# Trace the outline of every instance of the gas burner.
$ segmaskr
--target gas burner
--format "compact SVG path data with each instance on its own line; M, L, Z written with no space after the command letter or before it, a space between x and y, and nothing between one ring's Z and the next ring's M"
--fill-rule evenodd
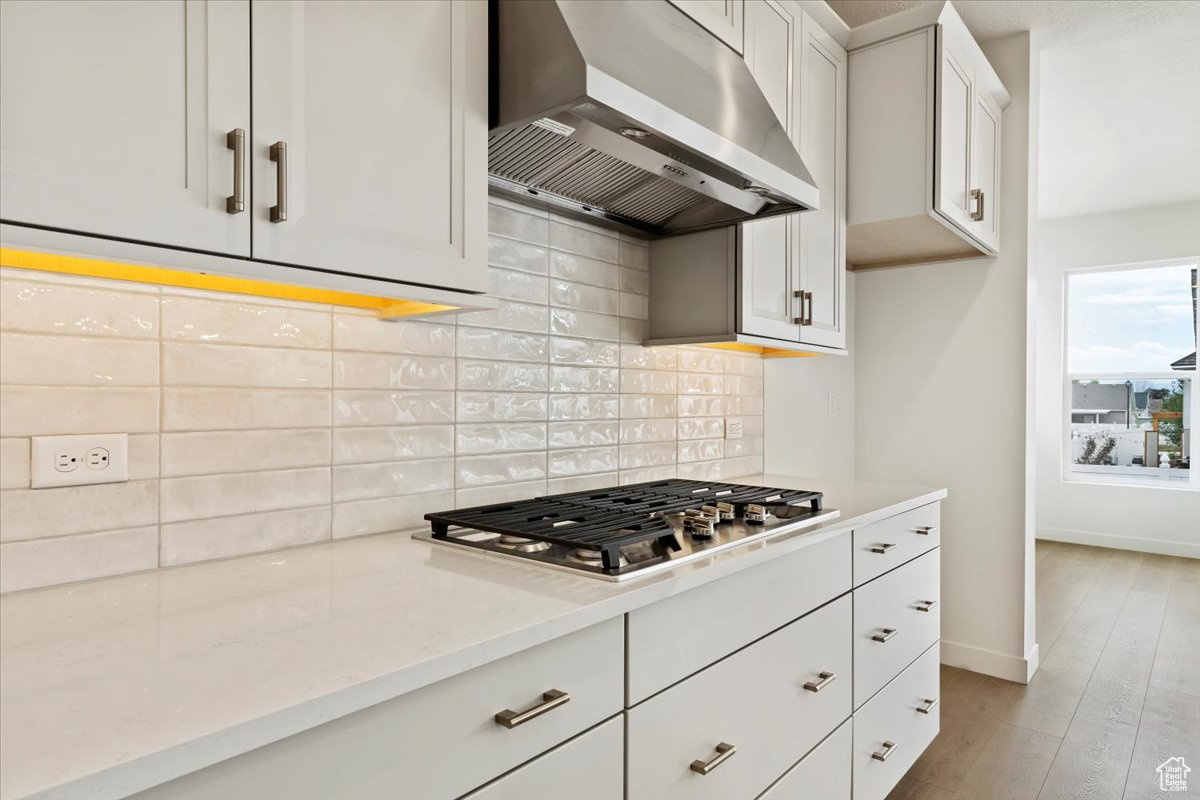
M568 555L568 559L575 562L595 567L603 567L603 557L602 553L599 549L591 548L577 548ZM627 566L629 562L623 554L619 558L618 568Z
M544 551L550 549L552 543L544 541L539 541L524 537L508 534L502 534L495 540L495 544L500 547L522 553L535 553Z

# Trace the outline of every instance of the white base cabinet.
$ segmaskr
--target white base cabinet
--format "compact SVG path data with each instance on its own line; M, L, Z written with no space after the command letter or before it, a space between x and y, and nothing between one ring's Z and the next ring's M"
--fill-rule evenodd
M253 800L323 800L327 798L468 798L472 800L638 800L756 798L766 800L861 800L885 797L938 733L939 669L938 610L936 604L941 560L937 542L878 573L857 571L857 550L862 542L938 524L937 502L846 532L761 564L293 736L140 793L140 800L225 797ZM881 643L872 637L891 627L897 635Z

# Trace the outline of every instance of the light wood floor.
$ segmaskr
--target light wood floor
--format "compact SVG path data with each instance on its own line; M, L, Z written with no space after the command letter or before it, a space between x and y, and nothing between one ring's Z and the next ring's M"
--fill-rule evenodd
M1037 630L1042 664L1028 686L943 666L940 735L890 795L889 800L1081 799L1096 800L1200 799L1200 561L1049 542L1037 542ZM1156 766L1172 756L1183 756L1191 770L1187 792L1160 792Z

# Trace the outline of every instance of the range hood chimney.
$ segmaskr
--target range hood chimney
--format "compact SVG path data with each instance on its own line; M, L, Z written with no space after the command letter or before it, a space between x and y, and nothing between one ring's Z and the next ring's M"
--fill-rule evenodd
M818 207L818 191L810 174L742 58L666 0L492 0L492 79L489 184L493 192L563 213L654 237L670 236Z

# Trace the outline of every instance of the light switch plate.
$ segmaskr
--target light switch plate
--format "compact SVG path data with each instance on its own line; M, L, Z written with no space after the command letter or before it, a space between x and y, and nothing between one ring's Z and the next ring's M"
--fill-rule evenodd
M120 433L53 436L35 436L31 438L31 487L35 489L67 486L123 482L128 480L128 434Z
M743 420L737 419L727 418L725 422L725 439L740 439L743 435Z

